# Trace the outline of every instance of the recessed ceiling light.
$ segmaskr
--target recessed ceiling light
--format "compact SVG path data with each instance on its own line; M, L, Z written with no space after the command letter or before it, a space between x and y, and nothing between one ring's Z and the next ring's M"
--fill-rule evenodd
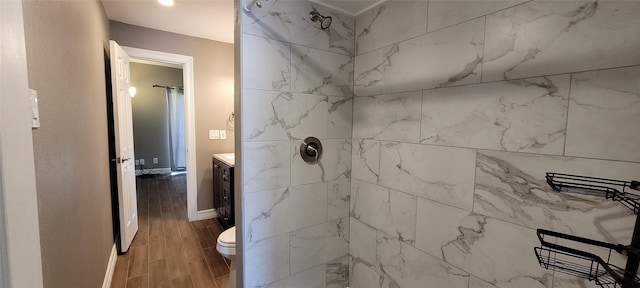
M173 6L174 4L174 0L158 0L156 1L162 5L167 6Z

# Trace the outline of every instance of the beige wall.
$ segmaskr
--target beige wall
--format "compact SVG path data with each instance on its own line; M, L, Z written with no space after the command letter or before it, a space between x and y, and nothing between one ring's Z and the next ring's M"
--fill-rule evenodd
M213 208L211 154L230 152L234 152L234 132L227 130L227 140L208 140L208 129L226 129L227 120L234 108L234 80L234 49L233 44L220 42L150 29L118 22L110 21L111 39L118 41L119 45L191 56L194 60L194 67L196 135L198 198L198 211Z
M44 287L101 287L107 265L114 241L112 223L106 105L104 53L108 46L109 25L100 1L62 1L58 2L40 1L24 1L24 21L29 80L29 86L38 91L41 122L41 127L33 131L33 136L42 256Z
M139 63L131 63L130 67L131 77L131 83L137 90L136 96L132 99L133 121L135 152L135 159L145 159L144 169L161 168L171 168L170 161L169 127L168 126L169 117L166 90L162 88L154 88L153 85L172 86L182 86L183 80L182 69ZM154 165L152 159L158 157L158 163Z
M0 287L24 287L39 288L43 286L36 185L33 145L33 136L31 130L32 120L28 97L24 95L29 95L27 65L24 34L24 25L21 1L0 1L0 62L0 117L0 208L0 258Z

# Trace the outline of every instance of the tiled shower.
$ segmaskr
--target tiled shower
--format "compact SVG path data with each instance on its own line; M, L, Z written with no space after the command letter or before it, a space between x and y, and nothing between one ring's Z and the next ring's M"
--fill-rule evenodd
M532 250L538 243L536 227L604 241L629 244L636 215L617 203L600 198L553 192L545 182L544 172L560 172L626 180L640 179L640 1L388 1L353 18L311 2L270 0L242 15L242 107L245 287L436 287L488 288L493 287L597 287L591 282L540 268ZM321 139L325 151L319 164L309 165L299 157L300 142L309 135ZM330 29L324 30L309 20L308 13L314 9L333 18Z

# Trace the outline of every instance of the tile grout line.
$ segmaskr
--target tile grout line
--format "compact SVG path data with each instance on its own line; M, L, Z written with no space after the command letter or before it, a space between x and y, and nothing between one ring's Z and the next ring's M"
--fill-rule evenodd
M567 145L568 132L569 122L569 117L571 102L571 94L573 83L573 74L569 74L569 85L567 99L567 105L565 123L565 131L563 147L563 151L562 156L567 157L566 151Z

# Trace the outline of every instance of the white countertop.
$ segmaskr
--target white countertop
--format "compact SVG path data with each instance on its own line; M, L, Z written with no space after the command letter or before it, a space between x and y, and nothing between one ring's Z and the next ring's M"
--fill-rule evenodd
M213 157L230 166L230 167L234 167L235 165L235 153L223 153L219 154L214 154Z

